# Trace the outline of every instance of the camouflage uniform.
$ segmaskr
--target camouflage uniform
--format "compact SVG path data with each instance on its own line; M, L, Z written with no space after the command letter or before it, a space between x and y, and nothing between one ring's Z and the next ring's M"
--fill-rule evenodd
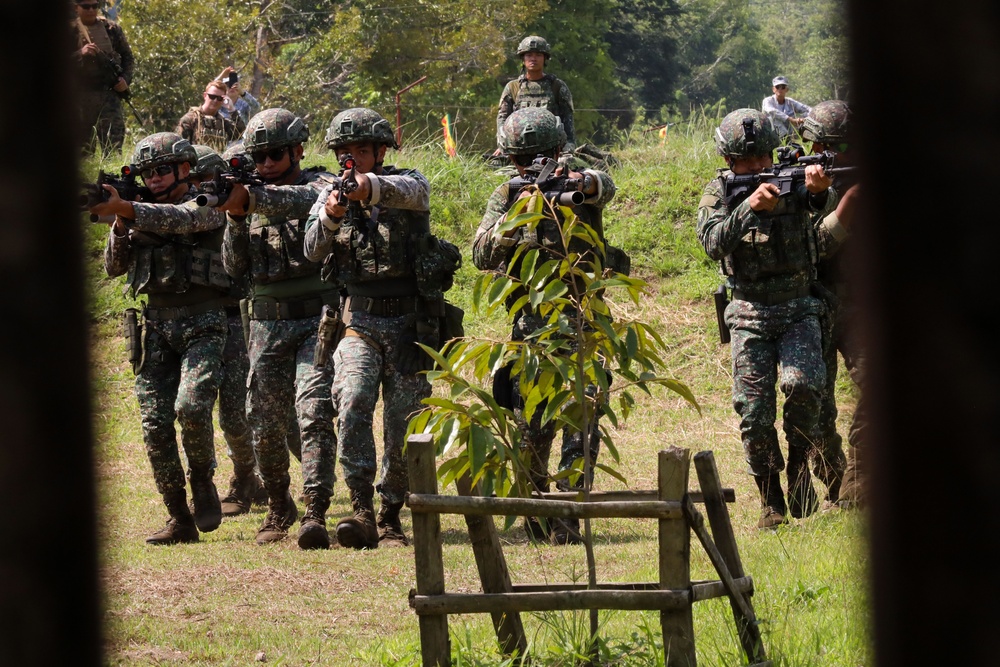
M124 141L125 131L124 114L120 95L112 89L120 77L131 85L134 68L134 58L127 40L119 25L99 16L93 26L86 26L78 19L74 21L78 49L89 43L96 44L101 51L98 55L77 55L75 59L79 68L80 93L81 97L80 109L82 126L88 132L93 132L104 151L110 148L120 152Z
M828 252L821 246L821 258L817 268L819 280L836 298L829 340L824 341L824 356L827 372L827 384L824 394L819 423L822 445L814 465L815 473L820 477L836 475L838 483L843 476L843 493L827 498L832 502L843 500L842 505L851 506L863 503L863 491L860 481L864 474L861 458L868 426L868 399L864 390L866 351L859 333L858 308L850 289L850 271L852 263L852 244L847 242L847 234L834 213L816 218L817 232L836 239L836 245ZM843 101L825 101L813 107L804 123L803 136L806 140L821 142L829 149L848 142L850 110ZM857 402L848 433L849 449L845 463L841 439L836 426L837 412L835 390L838 367L838 352L843 356L845 367L859 390ZM856 182L852 173L837 174L834 186L838 192L844 192Z
M504 122L514 111L525 108L544 108L561 120L566 137L563 149L565 153L572 153L576 144L572 95L566 83L551 74L545 73L540 80L531 81L523 74L507 83L501 95L497 117L497 129L498 145L502 146L500 135ZM546 63L550 55L549 44L543 39L536 36L530 36L521 41L517 54L519 58L529 51L537 51L546 55Z
M473 242L473 262L478 269L485 271L502 271L518 276L520 268L507 266L515 247L515 242L495 233L495 228L505 220L506 214L519 195L520 187L516 180L501 184L491 195ZM509 389L500 382L494 391L511 394L497 399L512 405L520 432L522 445L529 453L532 484L541 492L550 489L548 467L555 430L554 421L542 426L540 411L536 411L530 424L523 417L524 405L517 376L511 378ZM520 110L509 117L502 127L501 137L506 153L535 154L558 148L564 138L559 121L543 109ZM616 188L609 174L594 170L585 170L585 179L596 182L596 192L586 198L582 205L575 207L575 213L604 240L602 210L615 194ZM569 470L585 456L582 433L564 428L558 472ZM515 315L511 338L520 342L544 324L538 312L525 309ZM561 253L561 239L555 221L543 222L537 227L536 238L526 241L542 247L555 247ZM532 128L541 133L550 128L551 137L520 150L526 128ZM592 464L596 462L600 441L599 423L595 420L589 439ZM560 489L569 490L569 483L564 477L556 483ZM551 256L541 255L538 262L547 261ZM516 293L509 299L512 304L520 295ZM529 530L537 532L533 523L529 520ZM584 486L582 477L577 483L578 488ZM584 253L591 248L574 249ZM596 387L588 387L587 392L596 391ZM566 533L560 539L565 543Z
M142 364L136 375L136 395L139 403L146 451L152 467L154 479L174 521L187 522L184 471L178 453L174 422L180 422L182 445L187 458L198 527L207 532L218 526L218 499L212 478L216 464L211 413L220 387L223 350L227 336L224 304L230 283L222 268L219 249L225 217L220 212L198 208L193 201L195 194L193 188L176 204L134 203L135 220L126 224L128 232L120 237L112 228L105 251L105 269L111 277L127 274L127 283L133 295L148 294L148 302L144 311ZM149 159L142 151L150 145L174 145L174 153L194 162L191 146L175 134L163 133L139 141L134 162L141 168L177 161Z
M294 404L302 441L301 460L305 496L327 506L335 482L336 437L333 424L334 414L330 391L333 369L328 364L318 369L313 366L321 307L339 302L339 294L320 278L319 265L307 260L303 253L304 220L321 187L333 177L322 171L306 170L293 185L250 187L254 202L249 220L231 215L224 237L223 260L227 271L234 277L249 275L254 293L250 304L249 373L247 384L247 407L259 469L270 499L270 511L257 541L267 541L261 533L270 532L272 519L280 525L280 534L293 523L298 513L288 492L289 486L288 412Z
M340 457L356 516L338 523L338 539L356 548L378 547L372 519L374 490L380 494L379 526L382 538L405 544L398 517L408 486L408 474L402 448L409 418L424 407L421 401L432 393L430 383L419 371L427 366L411 366L414 352L427 359L415 344L415 339L439 347L440 341L414 335L426 331L432 339L439 333L437 317L443 313L443 286L433 268L437 241L429 232L429 181L416 170L377 165L368 175L372 189L369 202L354 204L343 221L328 219L323 208L331 192L341 186L328 186L320 193L309 216L305 243L307 258L324 261L324 274L347 291L343 317L347 330L334 353L335 378L332 398L337 408ZM336 116L326 139L331 149L361 140L395 146L388 123L378 114L368 109L350 109ZM383 456L377 486L373 418L380 387L383 400Z
M238 115L235 120L226 119L219 115L211 116L204 113L200 107L192 107L180 119L174 131L193 143L207 145L217 150L225 150L228 144L239 139L246 126Z
M788 446L789 503L793 516L800 517L814 511L816 503L807 465L809 455L818 439L818 419L826 372L822 357L823 320L828 312L825 302L813 295L819 242L811 217L818 212L828 213L836 203L835 191L812 196L802 184L791 196L782 198L770 213L753 212L747 199L727 207L724 198L724 178L731 172L723 171L706 186L698 210L697 235L710 258L719 261L733 298L724 315L730 331L734 381L733 404L741 418L740 430L750 472L758 483L765 509L761 527L779 514L783 521L785 506L777 476L785 464L774 425L777 407L776 383L786 398L783 410L783 426ZM743 157L730 147L743 137L742 118L752 119L757 132L757 154L769 154L779 141L768 118L755 110L741 109L728 115L717 133L720 153Z

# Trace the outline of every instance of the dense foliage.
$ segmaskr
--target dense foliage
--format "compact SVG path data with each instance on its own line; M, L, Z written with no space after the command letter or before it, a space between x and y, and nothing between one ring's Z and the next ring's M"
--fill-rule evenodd
M637 121L646 124L682 121L701 109L757 105L770 91L770 78L780 72L793 79L793 96L810 104L847 93L846 40L841 0L774 0L541 0L377 0L223 0L211 5L195 0L148 0L122 3L118 16L136 53L135 102L147 120L145 131L170 129L189 106L199 104L204 84L230 63L239 70L242 86L260 97L266 106L283 106L306 117L316 133L339 108L367 105L394 119L398 92L427 77L400 97L405 135L414 139L438 134L442 115L451 115L460 146L482 151L492 145L497 98L505 82L520 72L514 48L524 34L541 34L551 42L554 54L547 70L566 80L573 92L579 140L606 143Z

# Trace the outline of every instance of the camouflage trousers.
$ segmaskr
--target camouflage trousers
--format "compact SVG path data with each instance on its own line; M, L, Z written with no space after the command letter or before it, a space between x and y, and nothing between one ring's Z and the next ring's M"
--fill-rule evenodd
M806 461L817 441L819 410L826 377L822 353L822 331L820 319L825 313L825 307L819 299L809 296L770 306L734 299L725 310L725 321L730 330L734 381L733 406L741 418L739 429L751 475L762 477L784 470L784 462L775 425L777 409L777 385L785 397L783 409L783 428L789 450L789 461Z
M177 445L175 421L180 424L181 442L190 470L214 470L216 463L214 448L212 412L222 378L221 370L223 350L227 334L225 311L220 308L203 314L171 320L144 320L144 365L136 378L135 389L140 410L145 447L158 491L163 494L185 488L185 476Z
M542 427L541 418L546 404L540 404L533 414L530 423L524 417L524 401L521 395L519 376L512 376L510 384L511 394L510 400L521 439L522 453L527 455L531 484L539 491L548 491L550 487L549 464L556 428L555 422L551 421ZM557 488L564 490L583 487L584 479L581 474L572 485L565 473L574 469L582 470L585 453L582 432L563 428L560 458L555 479ZM522 314L517 318L512 333L512 340L522 341L545 322L535 314ZM599 411L590 431L588 445L590 453L591 481L593 480L593 466L597 460L600 446ZM584 391L592 398L597 392L596 386L588 385Z
M865 438L869 422L869 413L868 402L864 390L864 379L866 363L866 355L858 329L857 312L856 306L845 300L841 302L833 319L829 340L824 345L824 360L826 365L827 379L820 416L819 425L821 437L824 443L822 450L825 456L830 456L826 453L842 449L842 439L837 431L836 422L838 412L835 400L835 388L838 371L838 352L843 356L845 367L859 391L857 402L848 433L848 442L851 447L860 447Z
M254 447L261 476L269 490L287 487L289 478L288 413L294 408L301 440L301 459L304 491L308 495L331 496L333 491L337 450L337 440L334 428L334 411L330 393L334 369L329 365L319 371L313 366L319 316L289 320L251 320L249 353L250 369L247 381L247 411L254 440Z
M395 364L398 341L408 321L408 316L382 317L362 312L352 312L347 334L340 342L333 355L336 372L333 388L333 400L337 411L340 442L340 458L347 486L352 490L365 494L371 493L376 473L376 453L373 429L374 414L380 387L383 401L383 453L380 476L376 488L385 503L394 504L403 502L408 486L408 471L403 453L408 420L425 406L420 402L431 394L431 385L423 374L408 375L400 373Z
M125 126L123 104L118 95L112 90L89 90L81 92L81 122L85 142L92 150L96 141L105 153L121 151L125 136Z
M223 379L220 387L218 409L220 426L227 444L227 452L233 463L234 471L237 476L247 474L256 468L256 460L250 436L250 431L246 413L247 375L249 371L249 363L240 314L228 315L228 335L223 354Z

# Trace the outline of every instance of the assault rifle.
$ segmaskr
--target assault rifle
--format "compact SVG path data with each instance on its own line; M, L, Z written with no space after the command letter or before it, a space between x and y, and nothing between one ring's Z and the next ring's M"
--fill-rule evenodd
M121 168L121 178L117 177L101 170L95 183L86 183L82 185L79 200L80 210L87 210L102 202L108 201L111 195L101 186L109 185L117 191L121 199L131 201L153 201L153 194L148 188L138 185L137 181L138 171L134 165L126 165ZM94 223L107 222L107 219L92 213L89 220Z
M227 160L228 170L218 173L213 180L201 183L198 188L199 193L195 200L198 207L216 207L225 203L230 195L235 184L252 185L262 186L266 184L257 174L254 162L247 154L237 154Z
M339 181L339 190L338 205L349 209L345 217L355 225L364 218L360 202L349 200L347 194L356 191L359 186L355 175L356 161L350 153L345 153L338 158L341 167L341 171L338 177ZM373 206L370 215L367 228L362 230L362 243L367 244L369 236L377 230L378 212L378 206Z
M584 202L585 196L582 191L583 183L582 179L573 178L563 175L555 175L555 169L559 166L557 160L539 155L526 170L524 175L513 179L509 182L509 186L513 191L518 191L529 185L535 185L542 193L545 199L557 205L568 206L578 206Z
M768 182L773 183L779 187L779 197L785 197L794 193L799 185L804 184L806 167L815 164L822 166L827 175L832 176L854 172L856 167L835 167L835 154L829 151L818 154L805 156L800 146L792 145L780 147L778 151L779 163L757 174L736 175L730 174L726 176L723 199L727 207L731 208L753 193L761 183Z

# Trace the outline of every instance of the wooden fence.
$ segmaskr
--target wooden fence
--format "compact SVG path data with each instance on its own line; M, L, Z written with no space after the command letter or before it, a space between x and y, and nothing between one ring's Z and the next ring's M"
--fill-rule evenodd
M693 457L701 492L688 492L689 450L672 447L658 453L658 490L643 492L591 493L589 502L577 502L578 493L550 493L541 498L496 498L477 495L465 479L459 481L459 496L438 495L435 448L431 435L411 435L407 446L411 492L406 501L412 512L417 588L410 593L410 605L419 616L422 662L425 667L444 667L451 664L447 614L490 613L502 652L524 656L528 647L519 612L571 610L660 610L666 667L693 667L696 663L691 605L697 601L729 596L741 645L750 665L768 665L751 599L754 581L743 570L726 503L734 500L733 491L722 488L712 452L700 452ZM652 583L598 583L596 589L579 583L518 585L512 584L493 516L521 515L552 518L658 518L659 581ZM484 592L473 594L446 593L440 530L440 514L464 514ZM719 575L719 580L690 581L690 532L697 537ZM704 503L711 535L700 512L693 503Z

